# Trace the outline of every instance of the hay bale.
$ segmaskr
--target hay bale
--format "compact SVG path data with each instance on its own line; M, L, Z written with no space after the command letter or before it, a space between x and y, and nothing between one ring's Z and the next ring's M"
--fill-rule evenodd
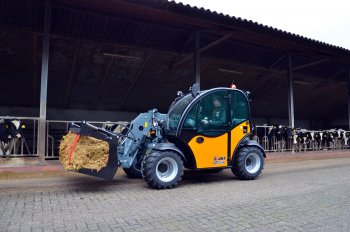
M109 154L109 144L105 141L97 139L92 137L86 136L81 136L74 149L72 155L70 162L69 161L69 157L72 146L77 137L77 134L70 132L61 140L59 148L59 159L62 164L66 170L73 170L77 171L83 168L96 170L98 171L107 165Z

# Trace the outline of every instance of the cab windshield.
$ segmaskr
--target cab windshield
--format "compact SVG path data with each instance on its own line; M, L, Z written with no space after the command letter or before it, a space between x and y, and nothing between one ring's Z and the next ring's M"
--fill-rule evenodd
M168 127L171 131L175 133L177 129L179 122L183 113L187 107L194 98L191 94L188 94L176 102L173 107L172 106L168 113Z

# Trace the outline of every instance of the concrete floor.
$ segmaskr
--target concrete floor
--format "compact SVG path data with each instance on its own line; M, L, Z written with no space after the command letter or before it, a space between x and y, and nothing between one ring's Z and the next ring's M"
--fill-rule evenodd
M253 181L238 181L229 170L216 174L193 172L186 172L182 182L177 188L169 190L153 190L141 179L128 179L120 168L113 181L105 181L75 173L49 169L32 171L8 170L0 170L0 176L9 175L0 179L0 231L224 231L350 231L350 167L350 151L342 151L333 153L325 152L302 154L271 154L260 177Z

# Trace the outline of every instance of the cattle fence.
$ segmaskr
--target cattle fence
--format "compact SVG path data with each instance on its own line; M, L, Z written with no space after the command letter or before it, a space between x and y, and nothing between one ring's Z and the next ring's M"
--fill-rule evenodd
M13 139L13 146L8 150L0 152L0 157L38 157L37 151L38 127L39 117L18 117L0 116L0 119L16 119L20 120L25 127L21 129L22 135L21 139ZM57 159L59 152L59 145L62 137L68 133L70 123L78 123L82 121L56 120L46 120L45 151L45 159ZM104 127L121 122L99 121L86 121L98 127Z
M271 135L272 126L256 126L253 134L252 139L258 142L263 147L266 152L280 152L291 151L295 152L302 151L330 150L341 149L349 149L349 138L334 138L333 141L326 141L318 142L314 139L310 139L302 142L296 140L295 134L293 134L287 138L282 138L275 135ZM14 139L14 146L9 150L2 154L0 152L0 157L34 157L38 156L37 151L37 136L39 117L0 117L0 119L11 119L15 118L21 121L25 128L22 129L22 139ZM45 142L46 146L45 155L45 159L58 159L59 145L63 136L68 133L70 123L78 123L81 121L55 120L46 120L46 131ZM87 121L90 123L98 127L102 127L121 122L97 121ZM325 131L310 131L314 133L318 132L321 133Z
M327 131L333 131L336 129L319 131L317 130L305 130L301 129L299 130L295 130L288 136L276 136L276 134L271 134L271 130L272 130L274 126L255 126L255 131L252 137L252 139L259 143L263 147L266 152L280 152L291 151L295 152L308 151L325 150L329 150L350 149L350 141L349 137L344 136L350 132L344 130L343 137L327 139L323 139L317 140L312 136L302 141L299 142L297 132L300 131L314 135L317 133L321 134ZM258 131L263 133L257 133Z

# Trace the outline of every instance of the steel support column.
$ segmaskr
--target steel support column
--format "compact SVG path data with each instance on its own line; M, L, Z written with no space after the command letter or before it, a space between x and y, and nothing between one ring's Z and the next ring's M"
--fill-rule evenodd
M293 128L295 127L294 120L294 101L293 86L292 63L292 59L291 54L288 54L288 106L289 122L289 126Z
M349 131L350 129L350 68L348 68L348 73L347 82L348 98L348 121Z
M197 32L195 34L195 43L194 60L195 77L195 81L199 86L200 88L200 50L200 34L201 33Z
M45 164L45 157L46 123L46 118L47 96L48 70L49 52L49 34L50 26L51 4L51 0L45 0L45 12L44 27L43 42L42 59L41 78L40 101L40 110L38 134L37 146L38 150L37 151L39 158L39 164Z

